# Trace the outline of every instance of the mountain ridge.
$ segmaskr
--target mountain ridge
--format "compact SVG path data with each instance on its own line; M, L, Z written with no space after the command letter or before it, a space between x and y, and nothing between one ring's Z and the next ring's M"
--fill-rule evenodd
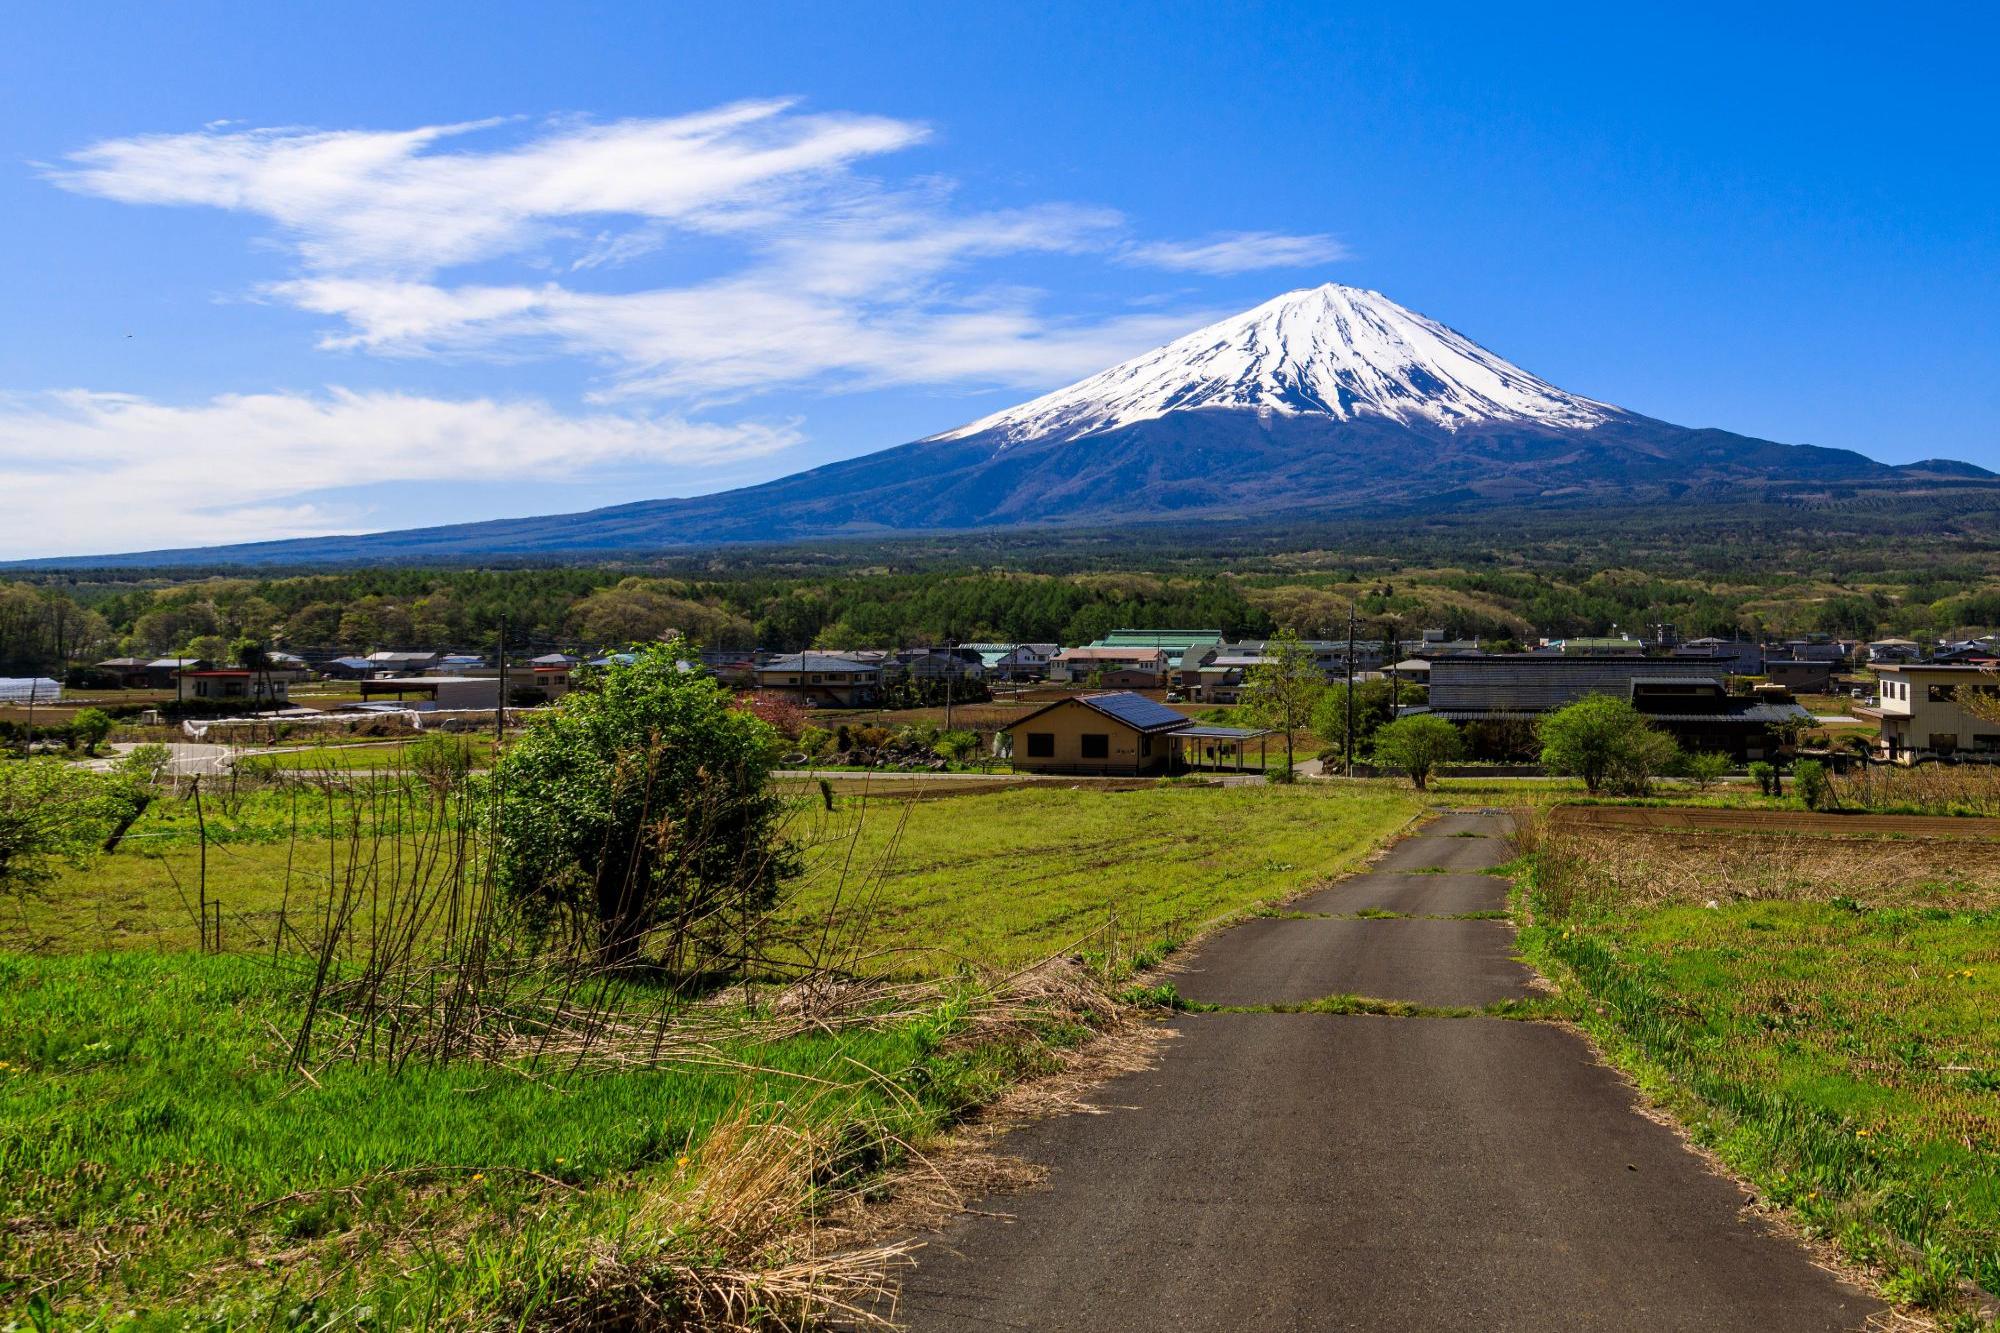
M1897 467L1849 450L1777 443L1713 428L1686 428L1562 390L1377 292L1328 284L1288 293L1063 388L936 435L751 486L704 496L640 501L589 511L364 534L13 563L18 567L138 567L197 564L363 563L431 558L570 556L739 544L1088 524L1224 521L1293 515L1606 503L1671 503L1746 487L1808 497L1829 487L1889 492L1946 484L1985 485L1995 474L1970 464L1938 459Z

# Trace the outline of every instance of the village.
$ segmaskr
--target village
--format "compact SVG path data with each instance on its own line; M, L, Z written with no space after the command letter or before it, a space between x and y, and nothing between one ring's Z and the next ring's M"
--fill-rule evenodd
M1413 639L1289 639L1339 701L1366 699L1349 748L1345 713L1313 744L1309 773L1370 771L1366 743L1377 725L1397 717L1438 716L1461 732L1465 770L1537 774L1536 721L1592 694L1627 700L1688 753L1723 754L1734 769L1807 751L1838 764L2000 761L2000 726L1960 706L1959 691L1990 690L2000 662L2000 636L1923 644L1903 638L1869 642L1819 635L1776 642L1679 637L1665 624L1647 636L1554 637L1511 652L1432 629ZM1266 771L1276 730L1313 731L1310 717L1279 719L1246 705L1246 684L1273 666L1281 639L1230 640L1217 629L1118 629L1086 644L968 642L894 650L771 652L700 648L691 662L781 725L797 762L889 767L1010 766L1014 772L1133 777L1202 770ZM355 733L477 730L520 723L631 656L630 646L592 651L574 646L530 655L403 649L299 653L250 647L235 662L188 656L104 658L54 676L0 679L0 720L17 746L67 747L76 715L94 708L132 738L254 743L279 728L297 744ZM897 746L834 743L853 731L905 728L929 726ZM1317 753L1329 738L1340 753Z

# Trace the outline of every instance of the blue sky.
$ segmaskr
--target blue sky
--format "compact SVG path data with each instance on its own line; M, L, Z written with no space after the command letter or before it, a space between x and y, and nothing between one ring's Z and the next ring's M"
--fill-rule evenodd
M1334 5L885 5L107 5L15 8L0 46L0 498L0 557L126 549L552 512L737 485L936 432L1068 381L1289 288L1330 280L1379 289L1565 388L1685 424L1856 449L1892 462L1941 455L2000 465L2000 190L1990 64L2000 20L1972 5L1892 18L1878 7L1535 7L1527 18L1488 5L1342 13Z

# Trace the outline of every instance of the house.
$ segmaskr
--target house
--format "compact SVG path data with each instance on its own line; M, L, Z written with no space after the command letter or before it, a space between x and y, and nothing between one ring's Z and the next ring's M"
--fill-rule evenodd
M151 661L146 664L147 688L171 690L176 688L176 681L183 670L207 670L215 665L208 659L168 657Z
M377 674L377 665L367 657L345 656L327 661L321 668L322 677L331 680L361 680Z
M122 657L96 662L90 670L112 687L130 689L142 689L151 687L151 678L147 659L132 657Z
M488 669L485 659L481 656L469 654L447 654L426 670L426 674L443 675L472 675Z
M960 646L978 653L985 673L989 679L1008 681L1028 681L1046 679L1052 658L1061 650L1060 645L1049 643L1002 644L998 643L971 643Z
M243 667L184 669L177 674L176 697L178 701L231 702L248 702L260 704L288 704L288 682L276 675Z
M1770 683L1796 692L1816 694L1829 692L1836 661L1777 658L1766 657L1764 675Z
M1710 665L1698 660L1533 653L1438 659L1432 662L1427 706L1402 709L1404 714L1427 712L1461 725L1475 754L1498 755L1532 752L1532 727L1540 717L1593 694L1625 698L1687 750L1724 752L1739 761L1763 758L1776 753L1783 728L1811 718L1797 703L1733 696Z
M1052 681L1124 688L1164 688L1167 683L1169 652L1160 647L1093 646L1063 649L1051 662L1049 677Z
M1762 644L1753 641L1706 636L1678 643L1671 648L1670 657L1703 660L1722 673L1730 675L1758 675L1763 673L1764 655Z
M1869 664L1895 663L1905 663L1917 661L1922 655L1921 645L1910 639L1889 638L1871 642L1865 645L1865 658Z
M264 671L271 677L284 680L289 684L301 683L311 678L311 668L305 659L297 655L280 651L266 652Z
M529 659L528 665L532 668L541 667L574 667L580 663L580 658L560 652L553 652Z
M777 692L819 706L860 707L877 702L884 672L879 664L843 654L810 651L776 656L756 668L754 674L757 688Z
M985 670L981 653L968 646L948 648L922 648L897 650L882 664L885 676L914 680L976 680L984 678Z
M1878 699L1873 707L1854 710L1860 715L1876 718L1881 724L1879 754L1895 763L1910 764L1926 759L1974 758L1990 762L2000 761L2000 725L1975 716L1960 703L1969 693L2000 694L2000 673L1986 666L1967 664L1883 664L1874 668L1879 678Z
M434 652L381 650L368 654L367 659L377 671L417 674L427 670L436 665L440 656Z
M1171 735L1191 725L1191 720L1178 711L1129 691L1069 697L1040 708L1007 727L1016 771L1116 775L1141 775L1168 771L1177 753Z
M1393 664L1387 669L1387 673L1399 682L1417 685L1427 685L1430 679L1431 661L1421 658L1407 658Z
M533 687L551 702L559 701L571 691L577 663L573 661L547 662L536 660L530 664L529 671Z

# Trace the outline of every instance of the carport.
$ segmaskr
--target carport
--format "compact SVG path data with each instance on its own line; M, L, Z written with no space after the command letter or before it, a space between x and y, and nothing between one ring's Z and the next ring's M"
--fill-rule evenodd
M1264 772L1268 730L1239 728L1204 724L1194 724L1172 732L1175 749L1175 767L1184 770L1245 771L1244 748L1247 741L1256 740L1259 745L1259 761L1254 771Z

